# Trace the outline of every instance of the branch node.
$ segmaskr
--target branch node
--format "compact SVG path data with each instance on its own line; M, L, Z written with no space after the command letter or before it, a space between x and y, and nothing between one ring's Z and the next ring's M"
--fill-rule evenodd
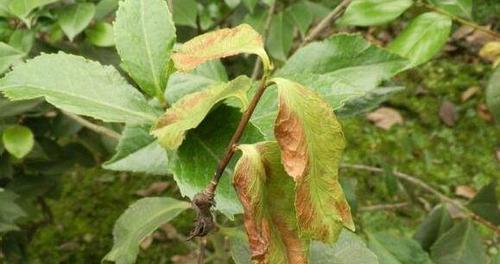
M192 200L192 205L197 215L195 222L195 226L187 240L191 240L195 237L204 237L209 233L215 228L215 224L211 210L212 207L215 206L214 195L214 191L209 187L213 185L212 181L209 186L206 190L199 193L194 196Z

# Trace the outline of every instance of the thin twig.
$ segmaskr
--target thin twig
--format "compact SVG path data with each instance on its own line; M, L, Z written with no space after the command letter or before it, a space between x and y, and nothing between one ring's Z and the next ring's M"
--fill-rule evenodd
M224 156L220 159L215 172L210 182L204 190L193 197L192 202L193 207L196 212L197 216L195 223L195 226L188 238L189 239L196 237L202 237L206 235L216 227L211 210L215 203L214 200L216 189L219 183L219 181L231 159L235 154L237 145L258 103L267 87L266 83L269 70L266 68L264 74L260 82L258 89L246 111L244 112L237 128L231 139Z
M342 2L338 4L334 10L333 10L324 18L312 29L309 32L302 42L301 45L302 46L317 38L321 33L323 30L329 26L337 19L343 14L347 7L351 2L351 0L343 0Z
M449 17L454 20L471 27L477 30L481 31L490 35L497 39L500 39L500 34L494 31L488 29L477 24L473 22L462 18L451 14L444 10L426 3L419 3L419 5L420 5L435 12L442 14Z
M272 5L270 7L268 13L268 15L265 22L263 30L264 30L263 35L263 41L265 45L269 33L270 27L275 10L276 6L276 1L274 1ZM252 80L256 80L260 71L261 71L262 63L261 65L260 57L257 57L255 62L253 71L252 76Z
M446 202L455 206L462 211L470 216L475 221L486 226L494 231L498 234L500 234L500 228L493 224L487 220L476 214L468 208L457 201L453 199L448 197L442 193L422 181L416 177L400 172L394 170L393 175L398 178L414 185L438 197L441 201ZM341 164L340 167L342 168L351 169L362 170L379 173L386 173L383 169L375 167L365 165L357 164Z
M72 119L84 127L85 127L95 132L106 136L114 139L119 140L121 136L120 134L108 128L101 126L95 124L77 115L64 111L63 110L64 115Z
M202 264L206 262L204 262L205 256L206 246L207 242L206 237L202 237L200 238L199 247L199 252L197 262L198 264Z
M403 208L409 206L407 205L411 205L407 202L400 202L402 203L387 204L383 204L375 205L360 207L358 210L358 211L363 212L375 211L384 210L393 210Z

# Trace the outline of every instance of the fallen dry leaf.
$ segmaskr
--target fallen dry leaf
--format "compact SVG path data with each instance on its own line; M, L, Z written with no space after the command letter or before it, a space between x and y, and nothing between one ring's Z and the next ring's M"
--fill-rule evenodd
M197 263L197 254L193 252L186 255L175 255L171 257L171 260L173 264L192 264Z
M160 194L168 188L170 184L167 182L154 182L156 183L152 183L148 188L139 190L136 193L136 195L144 197Z
M153 234L149 235L143 239L140 243L140 247L142 250L146 250L150 247L152 243L154 238L153 239Z
M481 103L482 104L478 104L476 110L479 117L484 120L488 122L490 122L494 119L493 118L491 113L485 104Z
M480 88L476 86L471 86L473 87L470 87L465 91L461 94L461 98L462 102L464 102L471 98L474 95L480 90Z
M465 37L465 40L471 44L475 46L481 47L488 42L494 41L496 40L495 37L487 33L482 31L477 30Z
M177 237L177 232L176 228L172 225L168 223L161 225L160 228L160 229L164 232L168 239L173 239Z
M367 114L366 117L367 119L375 124L375 126L379 127L385 130L389 130L393 125L398 124L403 124L404 120L400 113L396 110L392 108L386 107L382 107L380 108Z
M447 100L446 100L444 101L443 101L440 107L439 114L440 119L448 126L450 126L450 127L454 125L457 119L457 117L455 109L455 105L451 102Z
M496 149L495 154L497 160L500 161L500 149Z
M452 39L454 40L458 40L462 39L471 34L474 30L475 29L469 26L464 25L457 29L452 35Z
M476 190L472 187L465 185L460 185L455 188L455 194L458 196L463 197L468 199L472 199L476 194Z

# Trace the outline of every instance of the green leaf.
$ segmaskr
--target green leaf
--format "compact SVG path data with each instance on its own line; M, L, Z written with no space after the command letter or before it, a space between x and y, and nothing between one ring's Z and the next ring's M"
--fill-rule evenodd
M486 89L486 101L489 111L491 112L495 119L497 123L500 123L500 67L497 67L496 69L490 78Z
M420 225L417 230L414 236L415 240L418 241L424 250L429 251L430 248L439 237L450 229L453 225L453 221L447 209L446 204L440 204L433 209Z
M169 156L171 163L171 170L182 194L191 198L197 193L203 190L210 181L219 160L226 151L227 145L236 129L241 118L241 114L237 109L225 105L221 105L210 113L202 124L193 130L189 131L184 142L176 152ZM242 212L242 208L240 203L231 184L231 177L233 174L234 163L232 162L226 169L223 174L215 196L216 208L231 218L235 214ZM262 140L262 136L256 128L249 124L240 142L242 144L258 142Z
M303 38L304 37L305 37L309 28L312 23L314 19L313 15L306 2L307 1L300 1L288 7L286 11L287 16L291 17L295 25L299 30Z
M8 7L9 8L9 12L14 15L21 19L29 28L30 26L30 21L29 16L32 11L37 8L42 7L51 3L57 2L59 0L10 0L10 3Z
M259 0L242 0L242 1L245 6L249 11L251 13L255 12L254 11L254 9L258 1Z
M197 27L196 20L197 20L198 12L197 4L195 0L173 0L173 19L176 25L189 26L195 28Z
M428 0L431 4L453 15L466 18L472 20L472 16L473 2L472 0Z
M116 48L123 62L124 67L131 76L147 94L163 99L163 92L165 88L169 72L167 70L171 54L171 50L176 40L176 34L174 24L166 2L162 0L125 0L120 3L114 27Z
M169 174L167 153L149 133L150 128L147 124L142 126L126 126L122 133L122 136L118 144L116 154L108 161L103 164L103 168L111 170L122 171L129 171L157 175L165 175Z
M452 22L448 16L432 12L427 12L413 19L410 23L393 42L389 44L388 49L393 52L407 58L412 62L414 66L421 64L429 60L440 51L447 41L451 30Z
M78 56L61 53L55 54L44 54L16 67L0 81L0 89L10 100L23 100L44 97L50 103L64 110L82 115L90 116L108 122L122 122L135 124L152 123L157 119L158 114L156 110L149 105L141 93L127 83L125 79L111 66L103 66L96 62L90 61Z
M153 197L155 198L145 198L137 201L128 208L119 218L115 224L113 231L114 243L112 250L105 256L103 260L115 262L119 264L130 264L135 263L139 249L140 242L147 236L157 229L161 225L170 221L182 212L190 207L190 203L169 198Z
M0 234L11 231L19 230L19 227L15 224L17 220L23 217L28 216L16 202L18 195L11 191L0 188Z
M357 35L339 34L321 42L314 42L298 50L275 75L295 81L318 92L336 111L344 106L347 102L366 95L377 88L382 81L390 78L404 69L408 66L408 61L371 44ZM252 118L252 123L261 129L268 138L272 138L272 127L276 114L277 97L273 89L268 89L259 103Z
M0 94L0 118L10 117L18 115L27 111L31 110L37 106L41 104L41 100L31 100L15 101L11 101L5 98Z
M231 255L235 263L236 264L251 264L251 254L248 239L246 235L243 230L238 227L230 228L221 227L221 233L225 235L229 239Z
M293 42L293 24L287 15L281 12L273 16L270 28L268 37L266 43L267 50L268 50L270 55L274 58L282 61L286 61L289 51L292 46Z
M368 234L368 246L377 256L379 263L388 264L433 264L428 255L420 246L417 242L409 238L398 238L386 233L379 232L381 233Z
M500 225L500 210L498 204L498 199L496 193L496 181L493 182L481 188L479 191L467 205L468 208L478 215L496 225Z
M312 242L310 252L310 256L309 260L311 264L378 264L377 256L369 250L363 240L353 233L344 229L341 233L338 240L334 245L330 245L317 241Z
M96 5L95 16L95 20L101 20L117 9L120 0L102 0Z
M367 26L384 24L390 22L400 16L404 12L413 4L413 0L354 0L347 8L339 23L344 25L363 26Z
M272 67L263 46L263 42L262 38L252 27L247 24L243 24L231 29L221 29L198 36L183 44L179 50L172 56L176 68L181 71L188 71L193 70L197 66L207 61L220 58L236 55L240 53L251 53L259 56L268 70Z
M336 241L343 225L352 230L355 229L349 206L338 180L338 168L342 152L345 146L345 141L341 127L336 118L331 107L316 93L295 82L280 78L275 78L270 81L276 83L279 95L278 114L275 123L274 133L282 151L282 162L286 171L295 180L295 205L297 212L298 223L302 234L313 239L319 240L329 243Z
M406 88L403 87L396 86L394 87L378 87L368 92L363 96L355 98L345 103L345 105L341 108L336 111L337 115L342 117L346 117L360 115L364 113L368 112L376 108L381 104L386 101L393 95L402 91Z
M14 65L22 61L22 59L25 55L25 53L19 50L18 50L11 46L3 42L0 42L0 75L8 70L10 66Z
M482 243L480 234L475 229L472 222L469 220L465 220L457 224L451 229L439 238L431 248L431 259L437 264L459 264L482 263L487 263L487 257L485 253L486 250Z
M231 8L235 8L239 5L241 0L224 0L224 1L226 4L227 5Z
M309 239L301 239L294 206L294 182L286 173L281 162L280 148L276 142L264 142L252 145L242 145L238 147L243 153L236 165L233 178L233 183L244 209L244 224L249 241L249 245L252 256L252 260L258 263L306 263L309 244Z
M110 47L115 45L114 40L114 35L113 26L110 24L106 22L99 22L94 25L86 30L85 29L86 40L93 44L94 45L100 47Z
M2 138L3 144L6 150L16 158L20 159L27 155L32 149L34 145L34 136L32 132L28 127L17 125L6 128L3 132Z
M90 3L76 3L68 6L62 9L58 14L58 22L63 31L70 41L73 41L74 37L83 31L90 23L94 16L95 12L95 8L94 4Z
M15 31L14 31L10 37L9 40L9 45L20 51L22 51L27 54L31 51L33 44L35 40L35 34L34 32L30 30L25 30L19 29Z
M157 137L161 145L168 149L177 149L182 143L187 131L198 126L203 120L212 108L218 103L232 97L238 98L241 102L243 110L248 106L248 100L246 94L251 85L251 80L245 76L241 76L227 83L221 83L212 85L201 91L190 94L182 98L169 108L161 118L157 122L152 134Z
M170 76L166 91L165 92L165 96L170 105L172 104L184 96L191 93L196 92L218 83L223 83L228 81L228 77L225 69L221 62L217 60L211 60L213 61L208 61L200 65L192 71L188 72L176 72Z

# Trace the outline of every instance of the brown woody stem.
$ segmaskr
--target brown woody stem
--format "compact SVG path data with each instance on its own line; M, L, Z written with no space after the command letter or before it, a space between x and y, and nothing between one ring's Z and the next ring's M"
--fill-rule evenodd
M223 173L236 151L236 147L243 134L244 131L253 113L267 86L266 84L268 73L268 71L266 71L260 82L258 89L255 95L254 95L250 104L244 113L235 132L232 137L223 157L220 159L212 179L205 190L195 195L192 201L193 206L197 214L197 218L195 223L195 227L192 231L188 240L198 236L203 237L216 227L212 217L211 209L215 204L214 200L216 189L219 183L219 181Z

